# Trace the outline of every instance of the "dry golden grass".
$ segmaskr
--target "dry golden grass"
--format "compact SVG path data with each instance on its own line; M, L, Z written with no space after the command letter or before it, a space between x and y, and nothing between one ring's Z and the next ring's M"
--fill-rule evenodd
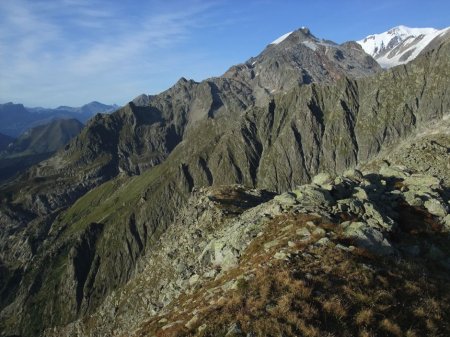
M355 321L357 325L362 326L366 326L370 325L373 321L374 319L374 315L373 310L369 308L368 310L367 308L359 311L355 316Z
M333 316L339 319L345 318L347 315L347 311L342 302L338 297L335 296L331 298L326 300L322 303L322 306L324 310L324 311Z
M402 331L399 325L389 319L385 318L379 324L381 329L395 336L399 337L403 336Z
M375 337L375 335L371 332L364 329L359 332L359 337Z
M419 336L414 330L410 329L409 328L406 332L405 337L419 337Z
M424 261L412 259L380 259L360 249L350 253L331 247L304 246L286 262L272 259L274 252L288 244L280 239L280 245L268 250L263 249L265 243L289 234L295 239L295 230L312 217L283 215L274 219L263 234L254 240L242 258L240 267L229 271L220 279L205 284L193 294L181 296L166 316L168 322L189 321L193 315L188 313L197 310L200 316L197 325L187 328L182 323L164 330L156 319L148 322L140 332L140 336L224 336L232 323L238 323L244 335L250 333L256 336L295 336L320 337L324 336L345 337L349 336L372 337L383 337L450 336L450 282L447 273L429 267ZM204 299L206 289L216 287L242 275L251 268L254 278L238 280L236 289L217 295L223 297L212 304ZM177 309L185 304L186 313L178 313ZM279 230L293 224L292 232ZM318 218L312 218L319 225ZM323 227L331 228L328 223ZM296 246L291 249L300 249Z

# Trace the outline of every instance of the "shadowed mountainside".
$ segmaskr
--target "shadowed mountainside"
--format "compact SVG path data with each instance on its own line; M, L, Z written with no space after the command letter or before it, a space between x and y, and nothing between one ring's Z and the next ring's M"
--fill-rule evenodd
M6 149L0 152L0 181L6 180L12 176L17 174L31 166L43 160L48 158L65 145L73 138L79 134L83 128L83 124L75 119L65 120L60 119L52 121L48 124L38 126L28 130L15 140L11 141Z

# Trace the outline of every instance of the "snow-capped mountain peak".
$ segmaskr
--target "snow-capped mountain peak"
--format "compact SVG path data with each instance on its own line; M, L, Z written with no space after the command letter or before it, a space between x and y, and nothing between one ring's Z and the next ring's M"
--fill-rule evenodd
M367 53L374 57L381 66L385 68L389 68L397 65L406 63L412 60L436 38L450 31L450 27L440 30L433 28L412 28L401 25L379 34L370 35L361 40L357 41Z

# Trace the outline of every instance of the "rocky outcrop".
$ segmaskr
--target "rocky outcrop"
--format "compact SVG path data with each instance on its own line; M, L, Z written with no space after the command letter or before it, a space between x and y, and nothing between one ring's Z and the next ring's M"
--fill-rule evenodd
M295 190L272 197L267 191L245 189L241 185L205 188L196 190L151 253L147 256L145 265L126 286L110 295L95 314L60 329L50 329L45 332L49 336L72 336L121 335L137 329L145 321L161 321L159 326L162 331L175 324L200 326L204 323L197 318L198 322L192 319L173 322L161 319L177 308L176 304L198 291L221 296L239 287L239 280L252 276L244 272L250 252L263 261L261 256L270 255L273 260L288 261L296 255L307 254L309 247L324 247L354 254L360 254L365 251L380 259L391 259L421 256L445 269L450 269L450 256L443 251L449 232L443 216L433 214L424 206L420 207L408 202L407 195L411 188L432 189L437 197L432 201L447 209L448 200L441 199L445 193L437 178L424 175L409 175L405 168L392 167L406 175L404 179L373 172L348 171L341 177L323 173L315 177L312 184L298 186Z

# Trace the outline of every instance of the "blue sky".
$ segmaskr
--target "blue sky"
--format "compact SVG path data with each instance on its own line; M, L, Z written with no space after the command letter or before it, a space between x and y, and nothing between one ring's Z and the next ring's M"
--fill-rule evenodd
M93 100L123 105L141 93L154 94L166 89L182 76L199 81L209 77L221 75L228 67L258 54L267 44L285 33L303 26L309 27L315 36L341 42L359 39L373 33L379 33L401 24L413 27L429 27L442 28L450 26L450 1L380 0L376 1L358 0L325 1L279 0L183 0L148 1L138 0L0 0L0 103L11 101L23 103L27 106L55 107L61 105L78 106Z

